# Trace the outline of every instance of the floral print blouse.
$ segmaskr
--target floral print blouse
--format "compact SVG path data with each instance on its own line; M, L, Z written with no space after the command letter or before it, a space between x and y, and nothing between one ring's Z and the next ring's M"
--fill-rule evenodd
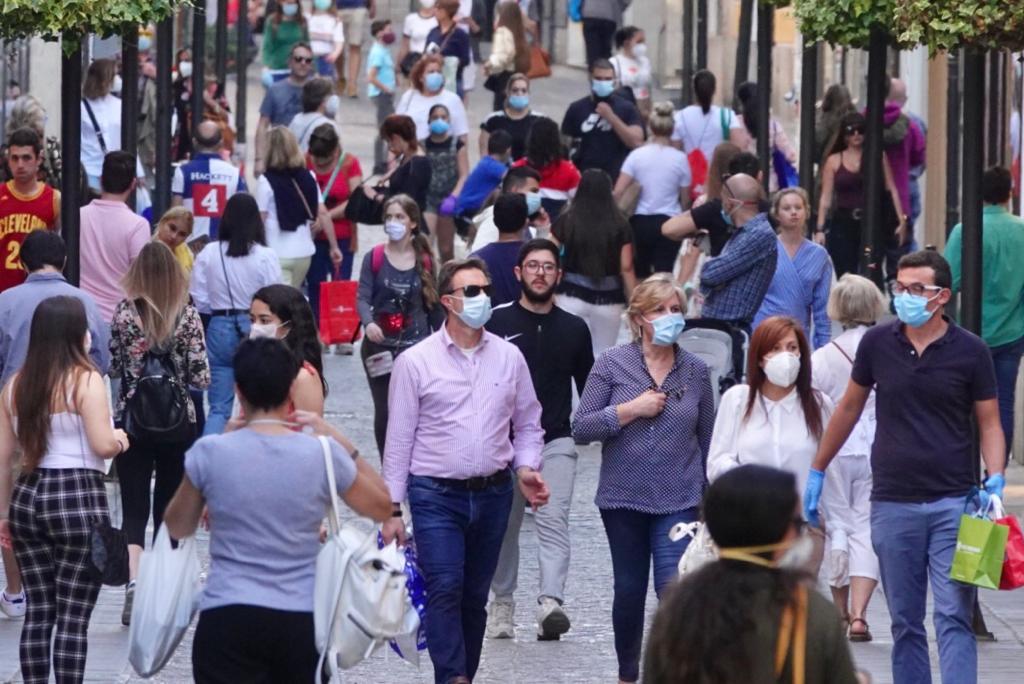
M121 391L115 402L115 421L122 421L126 400L134 394L145 355L149 348L134 302L126 299L119 302L113 315L110 340L111 362L110 373L112 377L120 376L122 380ZM211 379L203 329L198 311L192 304L186 304L174 335L171 355L180 380L190 387L205 389L210 385ZM190 397L188 406L190 421L196 422L195 408Z

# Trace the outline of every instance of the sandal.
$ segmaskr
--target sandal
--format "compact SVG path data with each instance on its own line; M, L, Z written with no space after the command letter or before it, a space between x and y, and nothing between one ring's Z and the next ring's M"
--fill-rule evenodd
M850 622L850 628L848 634L848 638L850 642L870 642L873 638L867 622L862 618L852 618ZM864 627L864 631L854 631L853 626L857 623L862 623Z

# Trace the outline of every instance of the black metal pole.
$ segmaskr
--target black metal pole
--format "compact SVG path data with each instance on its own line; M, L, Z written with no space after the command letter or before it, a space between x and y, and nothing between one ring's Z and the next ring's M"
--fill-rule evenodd
M247 91L248 43L249 28L247 12L240 6L237 23L236 68L236 103L235 112L236 142L242 144L246 143Z
M865 203L862 221L862 255L861 272L881 286L883 282L878 228L882 218L881 205L884 190L883 159L883 118L886 93L885 78L888 36L884 27L876 25L871 28L867 88L867 126L864 157L862 163L864 173Z
M760 164L763 184L767 192L772 171L770 137L770 107L772 83L772 63L774 6L765 2L758 2L757 54L757 77L758 81L757 94L758 120L757 143L757 152Z
M708 0L697 0L696 21L696 68L699 70L707 68L708 54Z
M815 108L817 93L819 44L809 42L805 36L803 40L803 47L801 67L800 118L799 172L802 186L811 199L812 214L817 205L815 194ZM807 223L809 227L816 225L812 216Z
M69 283L78 287L80 271L80 228L79 205L81 198L82 167L81 162L81 99L82 77L82 51L80 46L70 55L62 51L61 104L61 152L64 162L61 179L61 228L67 251L65 275Z
M122 29L121 72L122 81L121 102L121 149L136 158L138 148L139 90L138 75L139 71L138 54L138 26L129 24ZM135 209L135 192L129 196L127 203L130 208Z
M960 71L961 65L960 50L951 50L947 56L947 105L946 110L947 122L946 153L946 236L948 236L960 219L960 173L961 87Z
M218 0L217 9L217 21L215 35L215 70L218 86L218 95L222 94L225 86L227 74L228 52L228 0ZM243 3L239 3L239 15L243 14L246 9Z
M205 37L206 23L205 0L201 0L192 6L193 18L192 56L193 70L192 76L191 123L191 131L194 135L198 125L202 122L204 113L205 68L206 64L205 49Z
M993 51L987 54L988 70L988 78L987 93L988 97L987 110L988 117L986 154L984 164L988 166L998 165L1002 161L1000 128L1002 120L1002 113L1000 106L1002 85L1001 54Z
M682 55L681 76L682 80L680 98L681 106L688 106L692 101L692 80L694 72L694 62L693 58L694 50L694 0L683 0L682 9Z
M749 79L749 68L754 0L740 0L740 11L735 70L733 85L733 93L743 83Z
M157 98L155 152L156 165L155 172L155 186L152 198L153 202L153 217L157 221L170 205L171 171L171 135L172 93L171 71L173 60L173 44L174 18L168 18L157 24L156 43L156 80Z

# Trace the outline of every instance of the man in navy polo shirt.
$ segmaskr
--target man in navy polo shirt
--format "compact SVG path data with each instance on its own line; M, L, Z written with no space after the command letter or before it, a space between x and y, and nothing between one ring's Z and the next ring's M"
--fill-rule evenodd
M873 546L880 562L881 578L892 619L892 669L895 682L930 682L930 664L924 620L929 576L932 589L941 674L943 683L970 684L977 681L977 649L971 621L976 589L949 579L964 500L974 485L975 452L972 443L972 416L977 419L982 453L989 475L985 483L986 491L1002 496L1005 447L999 416L994 368L985 343L947 318L943 308L951 297L952 277L948 262L937 252L925 250L901 257L893 290L898 321L878 325L866 333L857 351L849 386L827 427L811 470L804 496L805 517L814 525L818 522L817 511L825 470L856 424L871 390L875 389L877 424L871 459L873 474L871 525Z

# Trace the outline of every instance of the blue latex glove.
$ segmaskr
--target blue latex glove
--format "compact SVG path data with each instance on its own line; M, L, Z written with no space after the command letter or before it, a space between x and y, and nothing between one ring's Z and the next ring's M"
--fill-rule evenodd
M1005 487L1005 478L1003 474L993 474L984 482L985 491L990 495L997 495L1002 501Z
M439 207L439 214L443 216L450 216L454 214L457 199L455 195L450 195L442 201Z
M803 510L805 519L814 527L820 527L820 522L818 514L818 509L825 477L825 473L812 468L809 472L803 497Z

